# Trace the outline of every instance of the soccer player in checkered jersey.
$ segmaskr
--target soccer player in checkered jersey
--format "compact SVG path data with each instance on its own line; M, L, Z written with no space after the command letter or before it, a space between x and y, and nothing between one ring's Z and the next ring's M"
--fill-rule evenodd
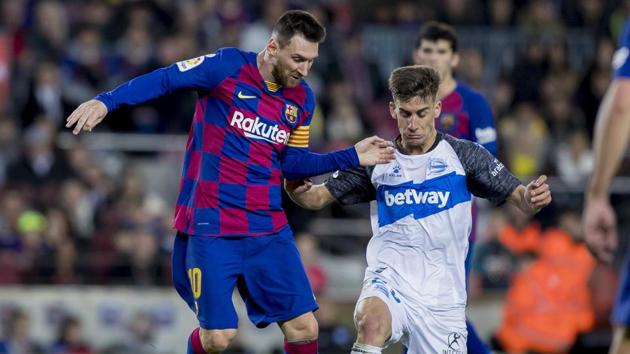
M496 156L497 152L497 137L494 119L490 106L486 100L481 94L454 78L453 71L458 65L460 58L458 52L458 39L455 29L450 25L439 22L428 22L421 29L412 55L415 64L424 64L433 66L440 72L441 80L439 91L439 97L442 103L442 111L436 119L436 128L440 131L459 138L477 142ZM467 341L468 350L472 354L490 354L490 349L480 339L470 321L467 321L468 336ZM473 225L470 240L469 252L466 261L466 275L469 276L472 253L476 239L476 230L477 208L473 202Z
M612 80L598 110L594 139L595 166L585 196L585 207L583 217L585 239L594 255L604 262L612 262L618 245L617 224L615 213L611 206L609 198L611 182L622 160L630 139L630 19L627 19L618 47L614 55L612 64L614 72ZM612 316L612 321L615 328L610 354L622 354L630 352L630 276L630 248L626 250L622 271L622 275Z
M311 354L317 353L318 325L312 313L317 306L281 205L282 178L297 179L341 169L389 162L394 156L392 144L377 137L370 137L347 149L327 154L316 154L308 151L309 127L315 104L315 95L304 80L318 54L318 44L325 38L325 30L313 16L302 10L287 11L276 23L266 47L259 53L245 52L235 48L223 48L211 54L180 62L133 79L80 105L68 118L66 127L74 126L73 134L90 131L111 111L123 105L138 104L179 89L197 90L198 100L188 140L174 222L177 233L173 253L173 280L176 290L196 314L200 327L194 330L188 341L188 353L214 353L224 351L235 336L238 323L231 292L237 287L245 302L250 320L260 328L277 322L285 336L285 352Z

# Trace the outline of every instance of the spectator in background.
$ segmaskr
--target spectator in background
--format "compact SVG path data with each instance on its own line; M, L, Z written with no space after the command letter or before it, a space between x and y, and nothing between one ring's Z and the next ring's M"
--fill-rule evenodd
M318 296L324 294L326 289L328 277L319 260L319 244L317 239L312 234L304 233L296 235L296 244L303 262L307 275L315 296Z
M517 267L517 260L515 256L501 241L501 236L507 226L508 221L502 209L495 209L490 212L486 232L482 233L485 237L478 242L473 257L469 285L469 297L474 299L480 297L485 290L506 290Z
M50 121L44 119L40 119L25 131L23 144L24 150L22 156L9 165L8 170L7 182L12 185L35 186L42 186L53 182L58 183L67 179L71 178L74 174L67 161L64 154L57 148L55 139L56 135L55 129Z
M35 74L28 94L28 98L22 108L21 115L22 128L32 126L39 119L44 119L50 122L51 126L55 128L62 127L64 119L72 110L74 103L65 94L62 84L59 67L55 62L49 61L42 61L37 64Z
M58 334L57 339L51 346L47 352L51 354L91 354L95 353L88 344L84 342L82 332L82 324L78 317L68 316L61 321Z
M325 298L318 298L319 309L315 314L319 327L319 349L321 353L332 354L346 354L352 350L354 339L354 334L353 330L349 328L339 321L339 314L337 306L335 302Z
M503 145L507 164L511 171L519 178L535 175L541 171L547 158L548 133L546 125L535 105L531 103L521 103L516 108L513 116L504 117L500 120L499 127L499 135L503 141L510 143Z
M128 327L120 341L106 349L104 352L111 354L154 354L165 353L159 349L155 340L154 321L150 313L144 312L136 312L133 316Z
M569 133L568 139L555 150L555 159L556 173L565 184L580 189L584 184L591 173L594 165L593 154L590 148L590 143L585 131L576 129Z
M30 338L30 319L27 313L17 307L13 309L10 309L3 319L3 338L0 342L0 354L43 354L44 352L42 348Z

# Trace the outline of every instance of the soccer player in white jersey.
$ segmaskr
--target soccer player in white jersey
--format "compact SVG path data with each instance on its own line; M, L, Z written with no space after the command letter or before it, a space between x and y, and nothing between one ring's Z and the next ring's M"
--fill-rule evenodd
M400 135L395 141L396 159L390 163L368 168L355 168L336 172L323 184L313 186L310 181L287 183L286 188L294 201L305 208L318 209L336 201L344 205L370 201L373 235L367 249L367 266L362 290L355 309L355 323L359 334L351 353L379 353L390 343L402 341L410 353L467 353L465 320L466 292L464 266L471 229L471 196L475 195L499 204L507 200L531 216L550 203L551 193L544 175L525 186L485 149L476 143L458 139L435 130L435 117L440 115L441 103L437 98L439 76L436 70L427 66L408 66L395 69L388 80L393 99L389 105L391 117L397 120Z

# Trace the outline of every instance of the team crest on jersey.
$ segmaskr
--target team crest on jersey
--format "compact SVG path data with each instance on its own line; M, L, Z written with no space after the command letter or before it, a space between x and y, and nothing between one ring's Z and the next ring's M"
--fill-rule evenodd
M442 114L439 119L440 127L443 130L448 130L452 129L455 125L455 116L452 114Z
M287 121L291 124L295 124L297 122L298 116L298 108L295 106L290 104L286 104L285 107L284 116Z
M206 56L200 56L198 57L178 62L177 63L178 68L180 72L184 72L189 70L200 65L204 60Z
M440 173L444 171L445 171L448 166L444 160L439 158L431 158L429 161L429 172L430 174L435 173Z

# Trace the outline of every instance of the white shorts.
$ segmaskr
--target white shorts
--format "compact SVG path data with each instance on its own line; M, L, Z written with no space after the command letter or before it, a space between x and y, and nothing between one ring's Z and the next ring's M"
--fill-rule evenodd
M465 308L444 309L428 308L412 298L407 298L396 289L397 279L388 279L396 276L392 274L383 274L388 272L380 272L367 268L365 275L362 290L355 309L355 316L359 304L362 300L371 297L376 297L385 302L391 314L392 321L391 336L385 344L385 348L393 343L400 341L407 349L407 354L462 354L467 353L466 343L467 335L465 320Z

